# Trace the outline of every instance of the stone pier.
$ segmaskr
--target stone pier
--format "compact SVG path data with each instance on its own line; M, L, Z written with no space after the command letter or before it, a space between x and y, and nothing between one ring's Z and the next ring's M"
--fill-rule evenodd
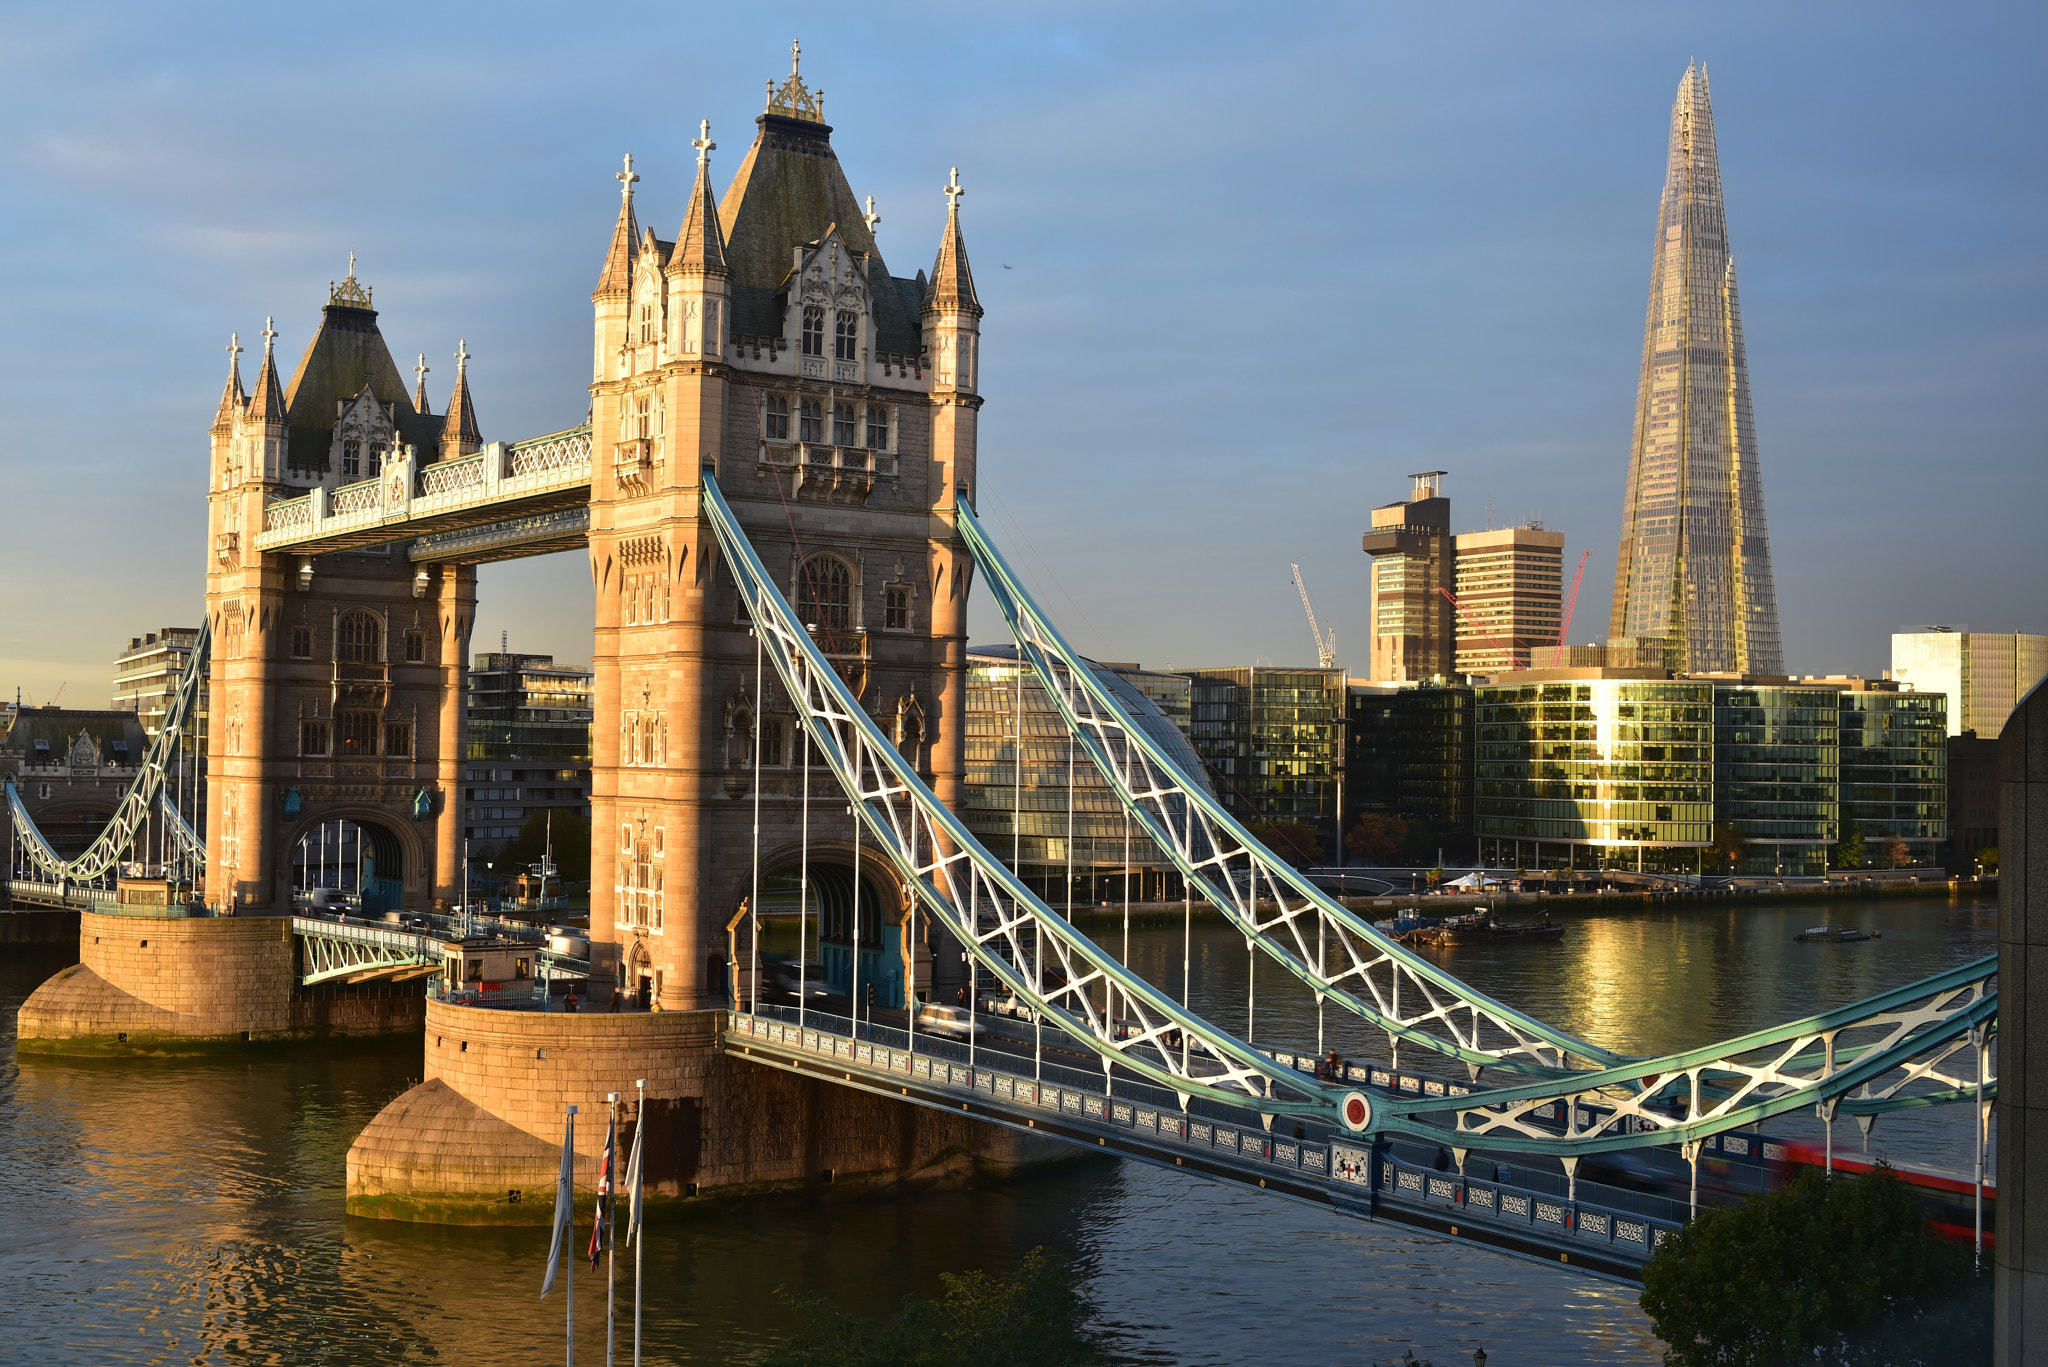
M353 1215L450 1224L545 1224L550 1219L567 1103L577 1104L577 1196L588 1203L606 1131L607 1091L621 1094L620 1170L634 1125L635 1078L646 1078L646 1194L650 1209L672 1211L690 1200L806 1188L860 1189L901 1182L936 1182L1072 1156L1072 1146L754 1065L718 1049L719 1012L575 1014L511 1012L427 1002L424 1081L393 1101L357 1138L347 1157L346 1209Z
M300 986L296 950L289 917L156 917L82 912L79 918L79 962L60 971L33 992L19 1010L18 1049L27 1053L176 1056L208 1053L250 1044L417 1031L423 1018L424 983Z
M2048 685L2036 687L2005 724L1999 741L2001 774L1997 1156L1996 1322L1994 1360L1998 1367L2048 1367Z

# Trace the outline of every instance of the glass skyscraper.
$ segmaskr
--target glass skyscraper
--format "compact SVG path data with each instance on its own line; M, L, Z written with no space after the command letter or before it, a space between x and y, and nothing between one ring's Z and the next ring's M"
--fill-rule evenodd
M1681 81L1672 113L1667 174L1659 215L1610 628L1611 641L1661 643L1665 667L1683 673L1781 674L1782 656L1734 265L1729 248L1706 70L1692 65Z

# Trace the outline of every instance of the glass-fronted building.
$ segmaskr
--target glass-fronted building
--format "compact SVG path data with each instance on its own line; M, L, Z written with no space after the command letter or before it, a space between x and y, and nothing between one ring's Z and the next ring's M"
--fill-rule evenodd
M494 652L477 654L468 676L464 810L464 836L489 847L510 841L532 815L565 809L588 821L591 786L592 671L556 663L551 655Z
M1829 850L1838 838L1839 745L1837 715L1843 694L1833 688L1740 684L1715 687L1715 783L1716 821L1741 837L1743 852L1738 873L1819 876L1827 871Z
M1892 836L1901 839L1915 864L1937 863L1947 837L1948 781L1947 699L1944 695L1849 688L1839 693L1840 815L1845 838L1852 826L1861 834L1870 864L1883 859L1882 847Z
M1121 805L1084 750L1075 743L1028 665L1020 667L1013 645L971 649L967 661L964 807L960 817L982 843L1052 905L1062 909L1070 896L1077 905L1123 901L1127 857L1132 900L1179 900L1183 888L1178 873L1138 825L1126 820ZM1097 666L1097 673L1142 728L1186 770L1207 784L1202 762L1168 710L1188 715L1193 684L1187 677L1142 670L1135 665Z
M1301 822L1317 830L1324 857L1336 860L1335 831L1343 773L1342 729L1347 701L1346 678L1341 670L1252 667L1193 669L1191 742L1210 768L1220 800L1240 822Z
M1595 677L1480 686L1475 693L1475 829L1482 861L1501 867L1629 867L1650 871L1697 872L1699 850L1710 844L1714 809L1714 684L1682 679Z
M1969 731L1984 739L1997 739L2007 718L2030 691L2048 672L2048 637L2040 634L1971 632L1967 627L1942 627L1894 634L1891 639L1891 677L1923 692L1938 692L1948 697L1947 726L1950 737Z

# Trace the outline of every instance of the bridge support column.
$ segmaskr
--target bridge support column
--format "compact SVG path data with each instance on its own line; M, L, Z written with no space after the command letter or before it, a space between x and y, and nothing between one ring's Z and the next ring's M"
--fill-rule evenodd
M462 860L462 789L466 751L467 667L476 603L476 572L473 566L450 563L440 567L433 588L443 645L440 656L441 691L437 719L438 738L436 775L439 788L439 809L434 815L436 839L431 895L439 906L451 906L463 897Z
M1994 1360L1998 1367L2041 1367L2048 1362L2048 685L2037 686L2006 723L2001 736L2001 836L1997 1136L1996 1322Z

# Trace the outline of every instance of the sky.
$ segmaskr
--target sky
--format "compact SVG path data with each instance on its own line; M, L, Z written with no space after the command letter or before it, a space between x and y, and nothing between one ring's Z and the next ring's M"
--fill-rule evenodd
M128 638L202 616L207 438L234 330L249 348L274 314L284 369L297 360L353 250L401 369L424 351L439 412L462 339L484 437L510 441L580 423L587 405L589 303L616 210L620 155L635 155L641 219L668 237L683 210L699 119L710 119L722 189L797 35L855 194L877 199L880 246L896 274L930 268L954 165L984 319L980 510L1081 650L1155 667L1314 661L1288 564L1298 562L1344 663L1366 672L1368 510L1405 496L1409 471L1443 468L1457 531L1538 519L1590 555L1569 639L1604 640L1671 98L1689 59L1708 64L1742 305L1788 670L1875 674L1889 665L1889 633L1925 622L2044 632L2048 290L2043 7L2017 4L1291 4L542 5L0 4L0 691L101 707ZM475 644L589 659L591 587L578 554L483 567ZM998 640L1000 622L984 598L972 617L977 642Z

